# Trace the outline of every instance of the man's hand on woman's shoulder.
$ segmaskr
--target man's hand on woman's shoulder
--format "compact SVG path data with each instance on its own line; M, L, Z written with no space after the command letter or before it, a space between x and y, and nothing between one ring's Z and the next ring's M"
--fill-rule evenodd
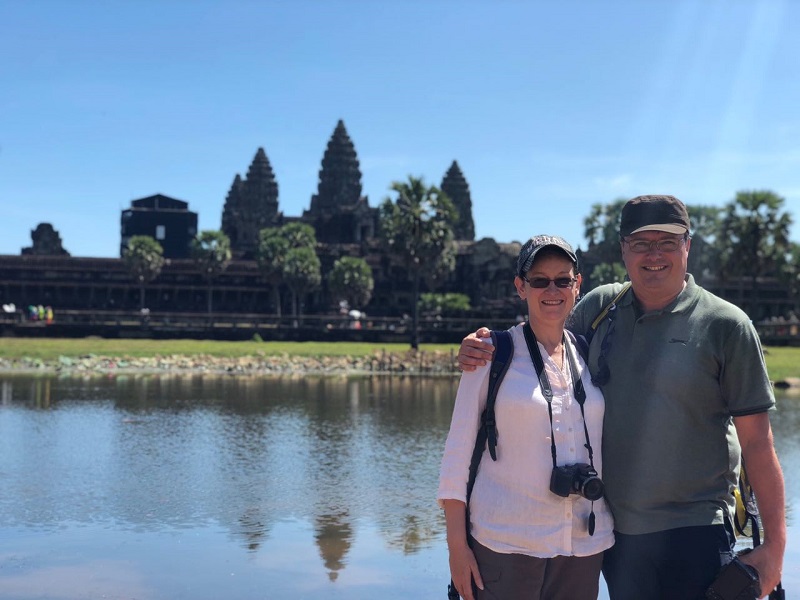
M490 343L485 342L482 338L490 338L490 330L485 327L481 327L475 332L470 334L463 339L457 356L459 368L463 371L474 371L478 366L483 366L491 361L494 350L494 346Z

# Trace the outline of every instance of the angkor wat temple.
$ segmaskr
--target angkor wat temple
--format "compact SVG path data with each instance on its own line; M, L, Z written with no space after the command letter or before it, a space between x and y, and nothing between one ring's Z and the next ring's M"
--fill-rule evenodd
M252 259L260 229L279 226L292 221L299 221L313 226L319 243L327 245L369 245L377 240L378 222L378 208L370 207L368 197L362 196L361 173L355 147L340 119L324 153L319 173L318 192L311 197L310 208L298 217L285 217L278 209L278 186L271 166L263 147L258 150L243 181L238 173L234 179L224 205L221 229L230 239L236 258ZM469 185L455 160L441 182L441 188L450 198L458 211L458 219L453 225L456 241L474 241L474 226Z
M265 150L259 147L244 177L236 173L222 208L220 229L230 237L234 259L214 284L214 312L275 314L276 308L270 288L260 277L254 255L260 229L297 221L310 224L316 232L323 277L323 286L303 299L304 314L333 313L339 307L327 290L325 275L340 256L364 257L373 270L375 285L372 301L365 307L356 307L372 315L401 315L412 310L411 281L402 264L384 249L378 236L378 211L362 193L362 175L355 147L340 119L323 154L316 193L311 196L309 208L296 216L285 216L279 207L279 185ZM21 306L44 304L63 310L138 310L140 292L120 259L70 257L63 247L57 231L49 224L41 224L33 233L33 247L24 249L21 256L0 256L0 301ZM159 194L133 201L121 216L120 254L132 235L150 235L161 242L168 260L159 277L147 286L146 303L150 311L204 312L207 286L189 257L189 242L197 234L197 216L187 202ZM469 184L455 160L442 178L440 186L457 208L458 218L453 224L457 247L456 270L434 292L464 292L482 312L497 311L513 318L518 310L512 280L519 243L498 243L489 238L476 241ZM288 311L288 298L282 312Z
M244 178L236 173L222 208L220 229L230 237L234 259L213 284L213 305L216 315L270 315L290 313L289 294L282 294L281 307L276 306L273 291L260 275L254 256L260 230L299 220L315 228L323 278L321 287L301 299L303 315L335 315L339 302L329 294L325 275L340 256L361 256L371 266L376 287L369 305L356 307L374 317L400 317L413 311L412 281L399 257L387 252L378 236L378 211L362 193L362 176L356 151L343 122L339 120L323 154L316 193L311 196L309 208L296 216L286 216L280 211L278 182L264 148L258 148ZM50 305L57 311L139 311L141 291L120 259L70 257L53 225L42 222L32 232L33 246L22 249L20 256L0 256L0 304L7 306ZM511 324L522 308L512 284L519 242L499 243L489 237L476 241L469 185L457 162L453 161L439 185L457 208L457 219L453 224L457 249L455 269L431 291L468 294L475 314L501 324ZM189 203L158 194L134 201L121 215L120 254L132 235L149 235L161 242L167 261L160 275L146 287L146 306L151 312L204 314L207 306L207 284L189 256L189 243L197 233L197 214L189 210ZM786 314L795 307L785 288L773 281L763 282L750 298L759 319ZM744 280L724 283L702 280L706 288L734 302L742 298ZM592 273L592 254L578 251L584 273Z

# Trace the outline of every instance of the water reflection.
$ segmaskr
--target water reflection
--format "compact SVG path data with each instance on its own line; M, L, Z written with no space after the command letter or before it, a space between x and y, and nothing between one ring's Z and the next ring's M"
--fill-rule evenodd
M3 381L2 463L13 492L1 506L3 523L41 528L56 527L62 522L114 521L120 527L143 531L171 527L193 527L210 522L220 523L251 552L257 551L278 519L309 519L320 553L333 581L346 562L358 520L375 522L389 545L411 554L442 533L441 519L432 502L439 456L450 414L455 383L452 379L322 378L279 379L142 376L101 379L9 378ZM412 481L424 481L424 488L408 489Z
M337 514L322 514L317 516L315 520L315 539L325 566L331 581L336 581L339 572L346 564L346 556L351 546L354 533L350 520L348 511L343 509Z
M427 597L442 593L447 571L443 518L434 501L440 459L458 379L306 377L272 379L237 377L182 377L150 375L99 378L6 376L0 379L0 573L0 599L93 597L75 595L53 596L32 584L62 566L48 563L54 555L86 557L80 568L112 557L135 567L121 579L137 579L138 598L294 598L326 596L343 589L347 598ZM800 497L800 436L800 398L782 397L773 422L777 449L786 474L790 511ZM14 583L14 596L4 596L10 560L43 567L24 581L40 595L20 595L23 583ZM240 575L220 590L218 565ZM209 568L190 578L196 587L188 589L187 575L206 562ZM202 538L196 551L184 544ZM288 581L286 568L297 573Z

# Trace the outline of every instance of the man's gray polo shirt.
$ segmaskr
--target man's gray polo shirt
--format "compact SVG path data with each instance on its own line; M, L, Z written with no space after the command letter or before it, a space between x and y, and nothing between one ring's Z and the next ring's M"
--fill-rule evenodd
M724 512L733 508L732 490L737 480L741 449L731 417L764 412L774 406L774 397L756 332L745 312L697 286L690 274L684 291L664 310L642 314L630 289L619 302L611 320L606 318L595 333L590 346L590 370L595 375L605 335L610 379L602 387L606 402L603 449L604 481L615 521L615 529L626 534L641 534L681 527L722 523ZM621 289L621 284L611 284L594 289L577 304L570 326L577 333L587 332L593 320Z

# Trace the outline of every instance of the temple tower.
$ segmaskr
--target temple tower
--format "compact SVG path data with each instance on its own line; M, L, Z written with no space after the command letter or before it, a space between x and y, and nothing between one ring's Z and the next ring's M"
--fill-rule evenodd
M39 223L35 230L31 230L32 246L21 249L21 255L56 256L71 256L63 247L60 235L50 223Z
M325 243L359 243L374 236L377 222L377 210L369 207L367 198L362 196L361 173L355 149L342 120L339 120L331 138L324 153L319 174L318 193L312 196L310 209L304 212L302 220L312 225L315 229L318 241Z
M260 229L278 226L282 223L282 215L278 211L278 187L273 170L264 149L259 147L244 180L237 175L227 196L222 217L222 230L231 240L231 249L236 256L242 258L253 258L257 246Z
M334 212L339 206L349 206L357 203L361 197L361 175L359 163L354 146L345 128L343 121L339 120L332 136L329 141L323 157L319 174L318 193L312 197L310 212L315 213Z
M242 204L242 193L243 183L239 174L237 173L226 197L223 209L221 225L221 230L227 235L230 240L232 250L238 250L239 244L239 232L240 222L242 218L241 210Z
M472 213L472 204L469 186L457 162L454 160L447 172L440 187L451 200L456 208L457 214L456 220L453 224L454 235L456 240L475 241L475 231Z

